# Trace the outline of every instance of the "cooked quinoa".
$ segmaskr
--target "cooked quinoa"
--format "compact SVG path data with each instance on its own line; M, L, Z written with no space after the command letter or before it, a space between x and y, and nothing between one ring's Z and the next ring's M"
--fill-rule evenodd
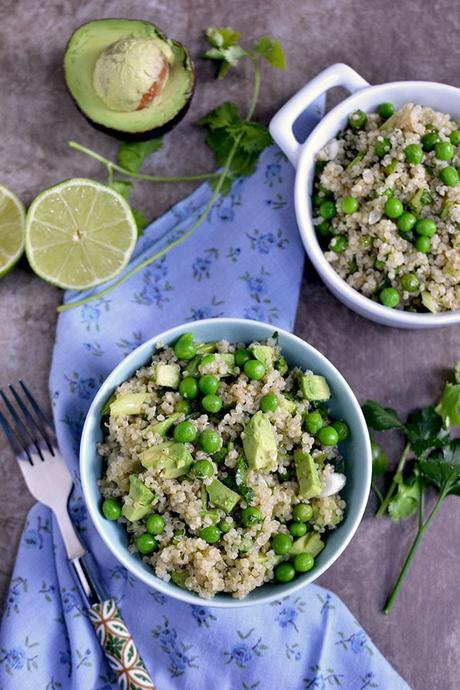
M340 132L318 153L314 197L314 223L327 260L347 283L366 296L388 306L413 311L441 312L460 309L460 188L458 170L460 163L459 147L460 139L459 123L449 115L420 105L408 103L395 112L392 104L383 104L376 113L363 114L361 110L349 116L349 128Z
M184 334L173 347L158 346L150 363L117 388L103 410L106 436L98 449L105 461L105 471L100 484L103 514L109 519L117 519L129 533L129 550L139 555L163 581L171 581L206 598L223 591L241 599L257 587L274 579L285 582L313 567L315 557L324 546L325 537L343 520L345 504L339 493L345 482L337 444L350 433L345 422L331 419L326 406L330 394L326 379L311 372L288 367L275 338L262 343L193 343L191 334Z

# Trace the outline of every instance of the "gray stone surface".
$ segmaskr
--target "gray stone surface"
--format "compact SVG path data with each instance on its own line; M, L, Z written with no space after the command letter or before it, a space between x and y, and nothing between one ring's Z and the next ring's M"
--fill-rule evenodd
M437 2L378 0L253 0L184 0L119 2L64 0L0 0L0 101L2 182L10 186L28 203L39 190L68 176L100 176L99 165L67 149L66 142L72 138L112 156L117 148L113 140L93 130L76 111L64 88L61 61L68 34L79 24L95 17L126 16L150 19L190 47L195 58L201 50L200 31L209 24L229 24L241 29L248 39L269 31L280 36L286 49L289 67L285 74L266 73L258 114L267 121L282 103L319 70L336 61L348 62L372 82L417 78L459 84L457 40L460 18L456 0ZM460 634L455 594L458 587L458 532L460 525L460 502L451 497L421 547L406 587L389 619L379 611L411 537L412 525L393 526L386 520L373 520L371 507L351 546L320 581L342 597L387 657L416 690L445 690L458 687ZM344 374L361 400L373 396L404 411L433 399L439 392L441 377L459 355L460 327L422 333L393 330L369 323L339 305L307 265L295 331L325 353ZM59 291L35 279L23 265L0 283L0 357L2 385L21 376L27 380L43 404L48 404L46 391ZM200 62L196 95L188 119L170 136L157 160L157 173L175 170L195 172L212 165L193 120L226 97L243 103L250 88L248 76L240 73L221 83L212 82L210 66ZM1 595L5 592L26 510L32 504L8 449L0 438L0 501ZM191 189L185 185L155 188L139 185L134 202L151 217L157 216Z

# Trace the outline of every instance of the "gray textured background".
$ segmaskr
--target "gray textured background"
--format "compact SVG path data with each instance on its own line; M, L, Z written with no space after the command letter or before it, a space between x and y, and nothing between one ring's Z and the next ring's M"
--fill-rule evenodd
M457 46L460 14L456 0L400 0L252 0L150 0L133 2L0 0L0 102L2 182L14 189L27 204L40 189L70 176L97 176L102 172L97 164L67 149L66 142L72 138L112 156L117 146L113 140L93 130L76 111L63 85L61 62L66 40L73 28L91 18L126 16L156 21L169 35L185 42L196 58L202 49L199 33L210 24L240 27L248 41L268 31L281 37L289 64L287 73L266 72L258 114L266 122L290 95L324 67L336 61L348 62L372 83L403 79L424 79L460 85ZM393 526L388 520L374 521L371 508L352 543L340 559L320 581L340 595L389 659L415 690L445 690L458 688L460 632L457 601L459 552L460 500L451 497L424 541L406 586L390 618L379 612L410 540L413 525ZM439 392L443 375L460 355L460 327L428 332L405 332L373 325L339 305L307 265L295 331L325 353L344 374L360 398L374 397L403 411L431 401ZM46 406L48 374L60 291L35 279L22 265L0 283L0 359L2 385L22 375ZM219 84L212 81L210 66L199 61L199 81L192 108L185 122L168 138L162 153L156 157L159 172L206 170L212 163L193 120L227 97L243 103L251 87L246 75L239 73ZM5 593L26 511L31 502L11 455L0 438L0 569L2 598ZM134 202L153 219L191 189L185 185L151 187L139 185Z

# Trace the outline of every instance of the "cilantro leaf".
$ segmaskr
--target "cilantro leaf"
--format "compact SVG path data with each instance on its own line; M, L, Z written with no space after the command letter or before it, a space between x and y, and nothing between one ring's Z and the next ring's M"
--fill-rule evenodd
M240 145L245 152L254 154L260 154L262 151L273 143L272 138L267 128L262 124L255 122L245 122L242 127L243 133Z
M380 445L372 437L371 439L372 468L373 477L381 476L387 472L389 463L388 458L386 454Z
M238 128L241 127L241 120L237 106L232 102L224 102L198 120L196 124L206 126L211 130L220 129L222 128L227 129L234 127Z
M450 426L460 426L460 383L453 384L448 382L445 385L441 399L436 409L436 411L442 420L446 429L449 429ZM460 371L456 369L456 377Z
M408 440L415 455L419 458L427 449L441 447L447 440L447 435L445 431L442 427L442 419L436 412L433 405L425 408L419 409L410 414L406 422L406 432Z
M206 59L212 60L219 63L217 74L218 79L223 78L231 67L236 67L240 59L245 57L250 54L243 48L237 44L240 36L238 32L229 27L209 27L205 33L206 39L212 47L205 52L203 56Z
M278 39L273 39L269 36L265 35L253 43L253 49L268 61L270 65L278 69L286 69L286 61L284 52L280 42Z
M460 360L456 363L454 373L456 383L460 383Z
M141 142L125 142L121 144L117 157L117 161L119 165L133 173L138 173L147 158L152 154L162 148L163 143L161 138L157 138Z
M367 423L369 427L375 430L382 431L388 430L394 428L404 430L404 426L399 418L397 412L391 408L385 408L375 401L369 399L362 407L363 412Z
M441 449L436 450L427 458L420 461L419 465L423 478L429 483L435 485L438 489L446 494L451 494L460 495L460 439L453 439Z
M148 224L148 220L144 213L133 208L131 208L134 218L136 222L138 233L139 238L143 233L143 231Z
M128 201L133 189L133 183L124 180L114 179L109 183L109 187L120 194L126 201Z
M396 495L392 498L388 506L388 510L391 520L396 523L413 515L417 510L420 499L420 487L418 478L414 476L406 482L401 477L396 480L398 485L397 491Z

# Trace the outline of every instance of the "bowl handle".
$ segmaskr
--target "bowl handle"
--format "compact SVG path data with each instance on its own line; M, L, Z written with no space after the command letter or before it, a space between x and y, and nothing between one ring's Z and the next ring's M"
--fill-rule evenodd
M327 90L340 85L352 93L369 86L368 82L349 66L342 63L336 63L322 71L291 98L278 112L270 122L269 129L274 140L287 156L295 168L302 143L295 137L294 126L298 118L312 105L315 100L324 95Z

